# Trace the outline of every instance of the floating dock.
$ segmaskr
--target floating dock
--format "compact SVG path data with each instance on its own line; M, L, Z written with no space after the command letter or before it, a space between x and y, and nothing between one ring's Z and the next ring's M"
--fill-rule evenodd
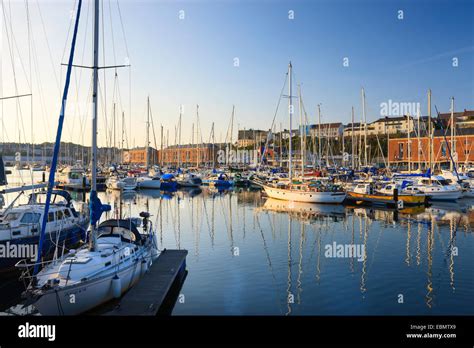
M170 250L164 249L147 272L134 287L127 292L121 299L117 307L104 315L121 316L130 316L134 315L143 316L153 316L157 315L173 285L175 281L180 279L186 274L186 262L187 250Z

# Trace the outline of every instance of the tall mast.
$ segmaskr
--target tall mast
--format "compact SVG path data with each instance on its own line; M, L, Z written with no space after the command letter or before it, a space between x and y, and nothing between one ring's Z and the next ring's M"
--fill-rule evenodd
M214 127L214 123L213 121L211 130L212 132L212 168L216 167L215 166L215 140Z
M364 165L366 166L368 165L367 152L367 122L366 118L365 101L365 92L363 88L362 88L361 92L362 98L362 109L363 113L364 131Z
M121 160L123 163L124 142L124 129L125 119L124 112L122 112L121 131Z
M178 126L178 136L177 153L178 157L177 162L177 166L179 170L181 164L180 159L180 155L181 137L181 124L182 112L182 108L180 107L179 117Z
M164 156L163 150L164 148L163 139L164 141L163 136L163 125L161 125L161 137L160 146L161 150L160 163L160 170L163 166L163 162Z
M301 88L299 84L298 83L299 104L300 127L301 131L300 132L300 141L301 161L301 173L302 179L304 179L304 175L305 161L304 156L305 158L305 146L304 135L303 135L306 130L306 127L303 121L302 105Z
M422 154L421 147L421 142L420 138L421 134L420 121L421 116L420 115L420 108L417 108L417 119L418 117L417 123L418 135L417 133L418 145L418 151L417 155L418 161L418 168L421 172L422 163L422 159L420 157L421 152Z
M291 61L290 61L288 69L289 87L289 161L289 179L291 184L293 174L292 171L292 116L293 112L292 95L292 66Z
M321 139L321 113L320 104L318 104L318 154L319 168L321 171L322 158Z
M432 143L432 133L431 114L431 91L429 88L428 95L428 133L429 141L428 139L429 149L429 166L430 172L432 175L432 162L433 158Z
M454 97L452 97L451 100L451 122L450 120L451 128L451 153L453 156L456 151L455 147L454 134ZM451 160L450 163L450 171L452 172L454 169L453 160Z
M114 101L113 106L113 136L112 157L112 162L115 163L116 161L116 104Z
M94 23L93 46L93 83L92 104L93 108L92 113L92 136L91 159L91 197L96 194L97 186L97 127L98 100L97 96L98 90L98 74L99 66L98 68L99 50L99 0L94 0ZM96 250L96 226L91 223L91 241L90 250Z
M231 149L232 151L233 141L233 129L234 117L235 109L235 105L233 105L232 112L231 120L230 137L230 141Z
M199 168L199 154L200 156L199 149L199 144L198 146L199 140L199 130L198 126L199 120L199 106L197 103L196 108L196 167ZM194 135L194 130L193 132L193 137Z
M411 172L411 139L410 135L411 129L411 117L409 113L407 117L408 121L408 135L407 139L408 139L407 148L408 166L408 170L410 174Z
M354 133L354 107L352 107L351 118L352 125L351 126L351 137L352 155L352 161L351 159L352 165L352 169L355 169L355 152Z
M149 165L149 136L150 116L150 100L148 95L147 100L147 114L146 131L146 135L145 154L146 152L145 159L145 166L148 171Z

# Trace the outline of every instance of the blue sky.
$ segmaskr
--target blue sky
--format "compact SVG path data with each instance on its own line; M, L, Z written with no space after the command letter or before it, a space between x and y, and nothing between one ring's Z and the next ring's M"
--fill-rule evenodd
M122 106L126 115L126 130L130 138L130 145L144 145L146 96L150 95L156 133L161 123L170 133L170 143L174 143L174 128L177 122L179 105L184 104L182 142L190 142L192 124L195 120L195 105L200 104L200 121L204 140L208 139L212 122L215 122L216 141L224 140L233 104L236 108L235 139L237 128L270 128L289 60L293 63L295 76L294 85L301 83L303 99L311 123L316 121L316 105L322 103L323 122L350 121L351 106L355 107L357 121L361 116L360 88L364 87L367 99L367 117L370 122L380 117L380 102L421 102L422 113L426 115L427 89L432 88L434 105L442 112L448 111L451 96L455 97L456 109L474 109L474 2L453 0L367 1L362 0L302 1L119 1L127 42L123 38L116 1L103 1L104 16L106 64L122 64L128 56L131 64L131 123L130 117L128 69L118 70ZM31 24L38 53L36 57L41 70L41 89L48 109L41 112L39 92L33 86L35 130L46 129L34 135L36 141L53 139L59 107L59 89L53 77L54 65L62 87L65 69L60 67L61 60L67 39L67 33L73 1L41 2L40 6L52 55L50 59L35 0L30 3ZM86 102L90 83L90 73L84 70L80 83L77 71L71 93L63 140L89 143L89 120L79 114L76 105L89 112ZM25 4L14 1L4 6L12 10L12 27L22 58L28 62ZM85 0L75 63L90 64L91 5ZM101 92L108 104L101 105L100 142L105 145L105 108L110 126L113 99L114 73L112 69L106 72L106 93L101 72ZM3 95L10 95L15 92L7 48L2 48ZM30 139L29 102L24 100L21 105L26 140ZM20 92L28 90L27 77L18 67L16 76ZM4 103L4 115L14 119L19 117L14 103ZM19 121L8 123L9 140L15 140ZM281 107L276 123L288 127L285 107ZM185 10L185 19L179 20L179 10ZM343 67L343 57L349 58L349 67ZM453 57L458 59L459 67L452 67ZM294 10L294 20L287 18L290 10ZM238 68L233 65L236 56L241 64ZM398 19L398 10L403 10L403 20ZM88 27L86 42L86 19L89 12ZM4 27L2 45L6 44Z

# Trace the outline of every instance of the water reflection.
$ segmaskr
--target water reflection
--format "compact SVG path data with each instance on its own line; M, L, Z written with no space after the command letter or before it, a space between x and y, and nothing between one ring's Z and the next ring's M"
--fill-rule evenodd
M189 274L182 290L187 299L185 304L176 304L173 314L269 314L286 315L415 314L472 314L474 310L471 299L474 294L474 282L472 268L474 261L474 238L471 228L474 218L469 201L461 201L460 205L437 204L427 208L409 208L398 211L351 206L309 204L266 199L259 192L244 190L221 190L206 187L175 191L171 193L154 190L142 190L128 194L117 191L100 193L101 200L112 205L110 216L129 216L145 210L150 212L157 232L159 248L184 248L189 250L187 263ZM362 258L344 256L331 258L325 254L333 242L343 246L360 245L365 252ZM399 304L396 297L402 292L406 303Z

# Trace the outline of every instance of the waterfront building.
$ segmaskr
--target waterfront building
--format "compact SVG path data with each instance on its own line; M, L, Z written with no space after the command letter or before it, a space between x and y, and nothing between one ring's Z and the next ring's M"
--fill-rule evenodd
M146 147L139 147L123 151L123 156L122 160L124 164L145 165L146 163ZM149 159L148 164L156 164L158 159L158 154L157 150L152 147L149 147Z
M474 128L466 128L457 130L457 134L452 142L448 131L446 135L446 130L438 129L434 131L433 142L433 157L432 162L435 164L449 164L450 160L450 149L454 160L462 164L469 164L474 163ZM421 164L425 168L429 161L429 139L426 135L418 138L413 131L409 142L408 137L389 139L388 152L388 158L390 163L404 165L410 162L413 164ZM413 167L418 169L418 166Z
M217 163L218 153L219 149L224 149L223 145L205 143L201 144L195 144L173 145L158 151L158 164L177 166L184 166L209 165L213 163Z

